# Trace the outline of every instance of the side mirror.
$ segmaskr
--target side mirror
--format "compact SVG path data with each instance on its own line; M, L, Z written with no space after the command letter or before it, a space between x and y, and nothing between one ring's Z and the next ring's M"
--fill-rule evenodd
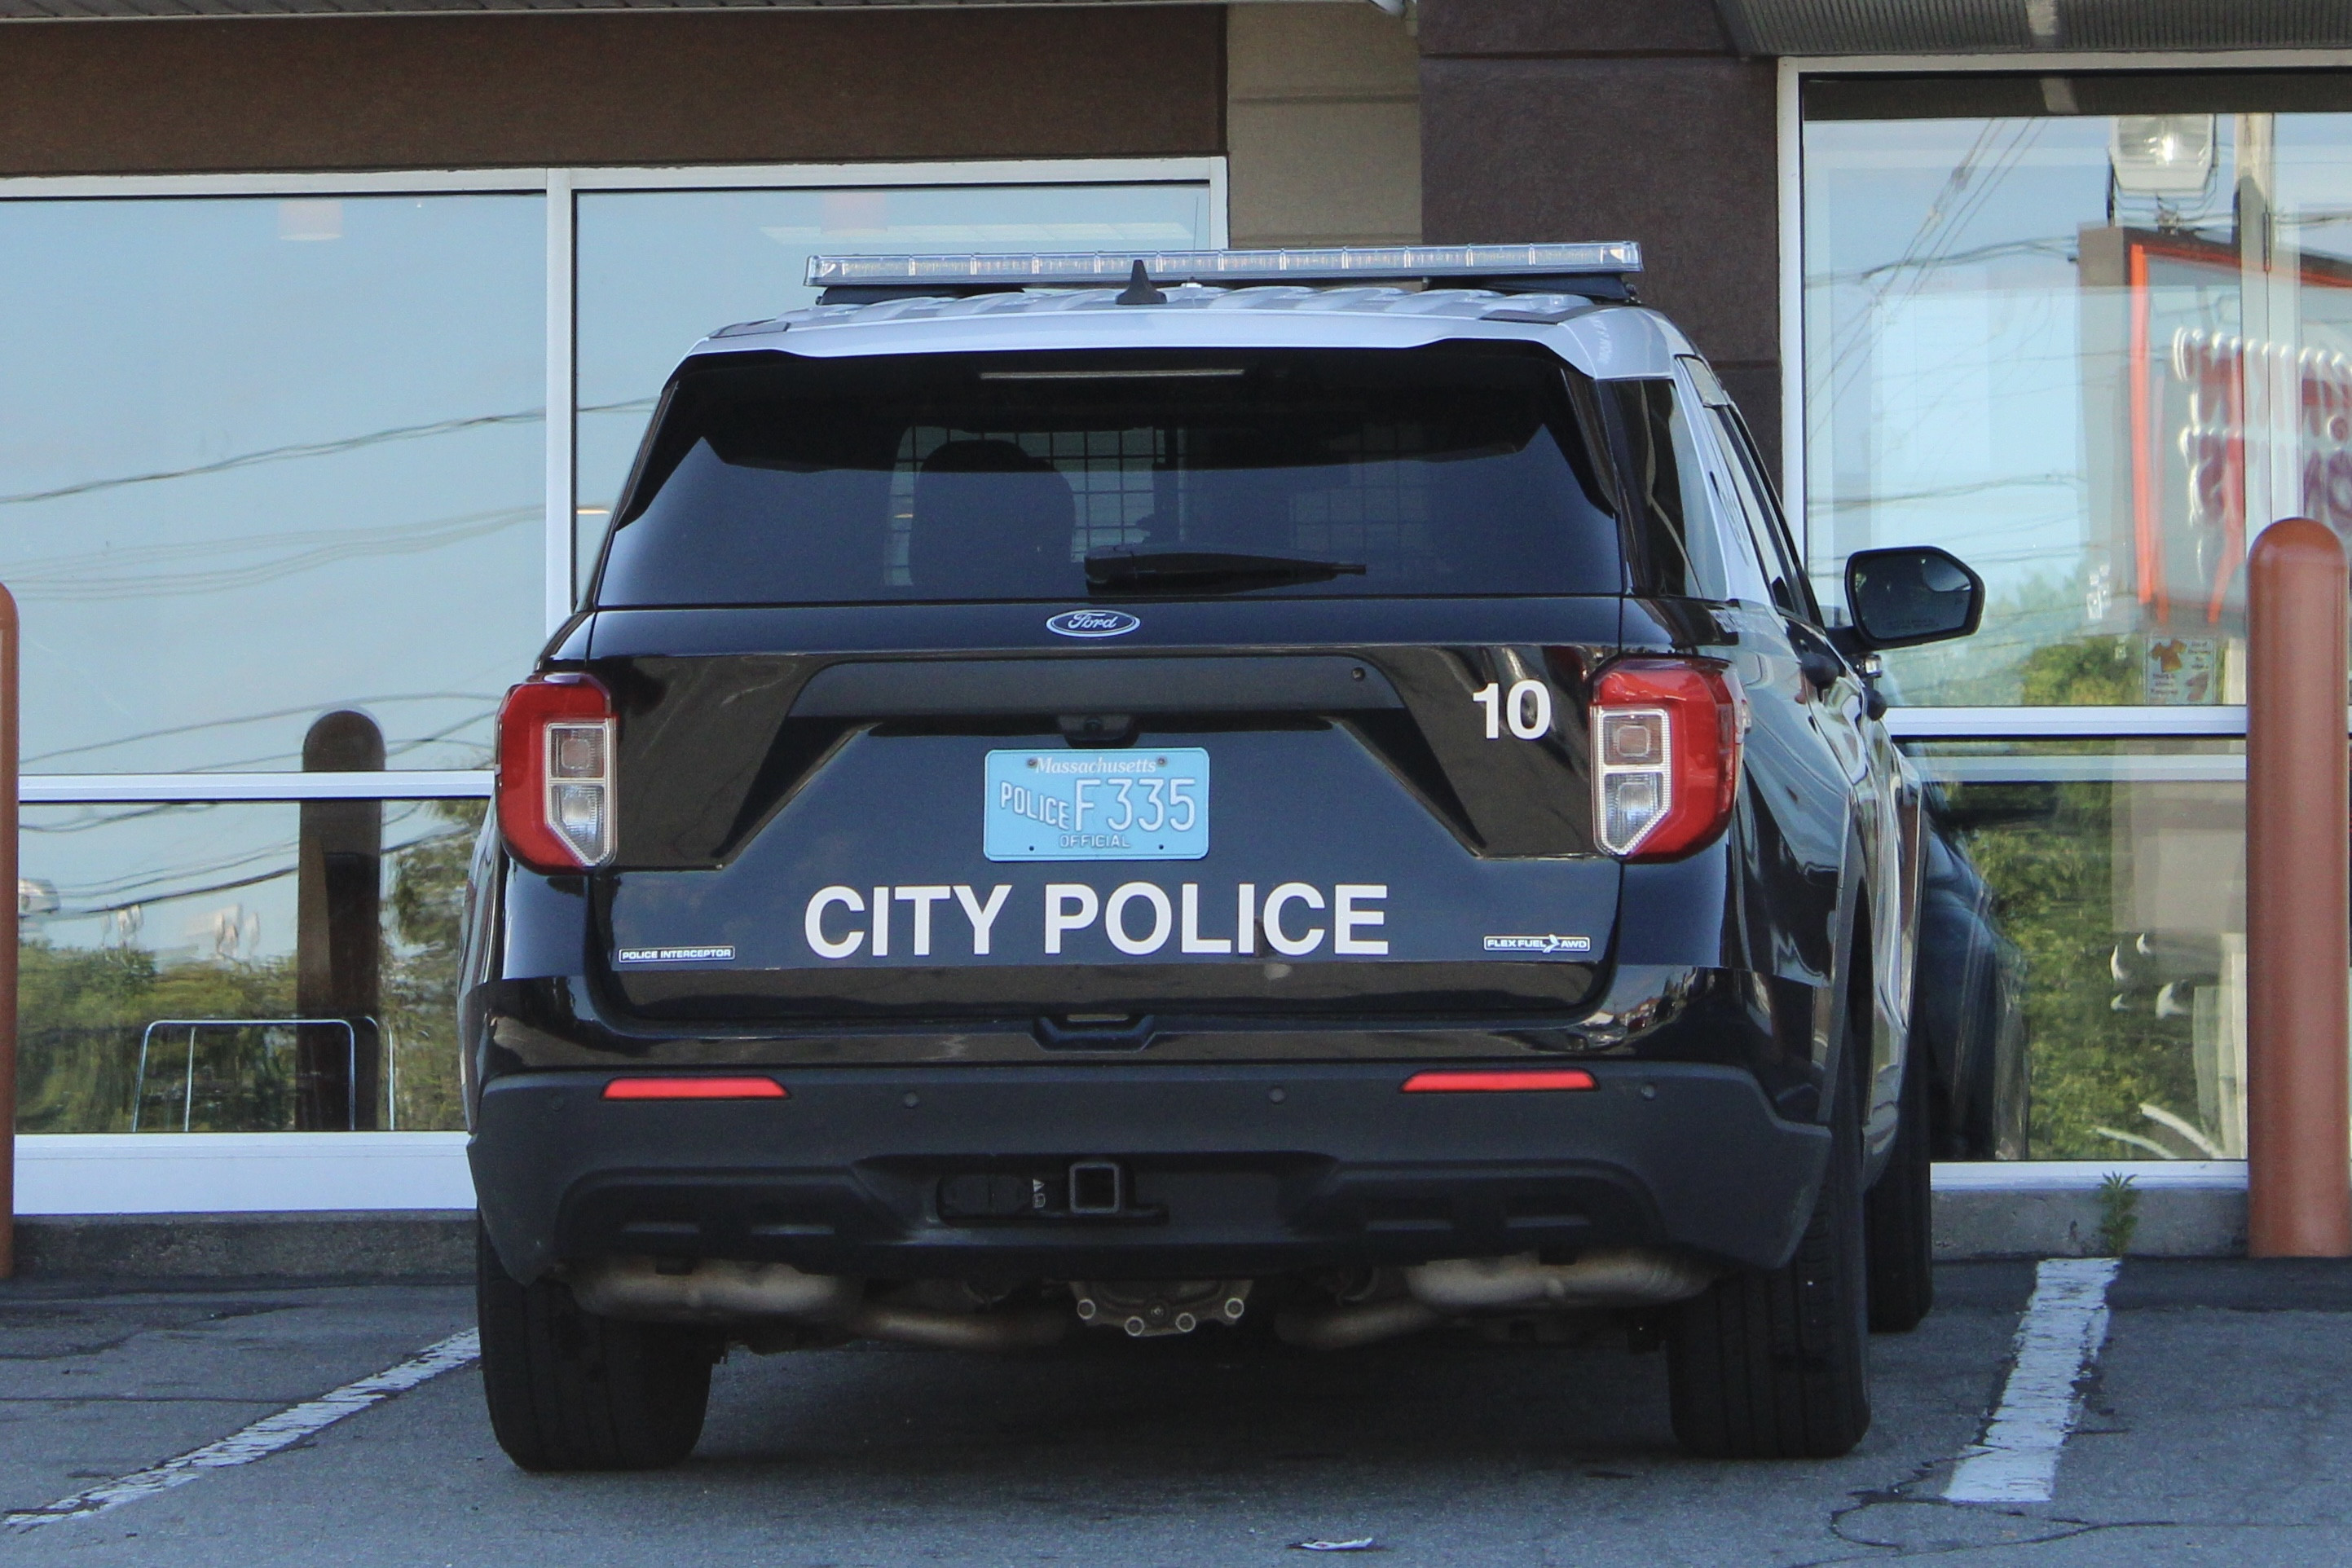
M1984 608L1985 589L1981 577L1950 553L1934 546L1904 546L1859 552L1849 558L1846 569L1847 601L1855 630L1872 649L1910 647L1968 636L1978 630Z

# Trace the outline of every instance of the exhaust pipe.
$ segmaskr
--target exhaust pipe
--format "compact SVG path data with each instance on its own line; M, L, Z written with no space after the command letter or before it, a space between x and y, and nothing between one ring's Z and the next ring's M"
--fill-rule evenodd
M1595 1250L1568 1264L1545 1265L1532 1253L1496 1258L1451 1259L1404 1268L1405 1286L1413 1300L1444 1313L1541 1309L1605 1308L1664 1305L1696 1297L1712 1285L1720 1273L1676 1253L1645 1248Z
M1072 1312L1052 1307L1010 1311L954 1312L910 1305L865 1302L861 1279L807 1273L785 1264L698 1259L685 1272L664 1273L651 1257L594 1258L573 1266L567 1278L581 1308L595 1315L629 1321L703 1324L717 1327L777 1321L841 1331L845 1334L940 1348L1004 1352L1049 1345L1065 1337L1076 1323Z
M856 1308L864 1291L862 1279L806 1273L785 1264L699 1259L683 1273L662 1273L656 1260L648 1257L608 1257L573 1264L567 1277L573 1295L585 1311L625 1321L720 1324L750 1319L789 1319L807 1322L836 1323Z
M1305 1349L1325 1352L1349 1349L1425 1330L1443 1321L1436 1310L1408 1297L1373 1302L1341 1306L1318 1311L1288 1311L1277 1315L1275 1332L1284 1342Z
M901 1305L870 1304L858 1309L843 1326L853 1335L943 1349L1004 1352L1049 1346L1065 1338L1076 1323L1074 1313L1061 1308L1045 1307L1013 1310L961 1313Z
M719 1327L765 1320L835 1329L856 1336L945 1349L1008 1351L1051 1346L1077 1326L1075 1314L1055 1307L959 1312L906 1304L865 1301L865 1282L860 1279L807 1273L784 1264L699 1259L684 1272L664 1272L651 1257L596 1258L573 1266L567 1278L582 1308L597 1315L630 1321L696 1323ZM1403 1268L1404 1298L1280 1314L1276 1332L1286 1342L1314 1350L1344 1350L1421 1331L1452 1317L1481 1313L1665 1305L1699 1295L1720 1273L1672 1251L1630 1248L1596 1251L1568 1264L1546 1265L1531 1253L1503 1258L1446 1260Z
M1699 1295L1721 1272L1669 1251L1631 1248L1596 1251L1566 1265L1543 1265L1533 1253L1496 1258L1454 1259L1407 1268L1402 1271L1408 1295L1372 1302L1283 1313L1276 1321L1276 1335L1288 1344L1318 1351L1344 1350L1415 1332L1451 1319L1481 1314L1665 1305Z

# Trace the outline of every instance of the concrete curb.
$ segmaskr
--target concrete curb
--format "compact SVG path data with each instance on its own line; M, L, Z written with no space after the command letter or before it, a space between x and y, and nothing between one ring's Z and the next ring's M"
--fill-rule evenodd
M2243 1257L2247 1242L2246 1166L2236 1161L2179 1161L2176 1162L2037 1162L1939 1163L1933 1170L1935 1253L1939 1260L2012 1257L2074 1257L2098 1255L2108 1249L2101 1230L2107 1213L2102 1186L2112 1177L2128 1184L2133 1221L2129 1256L2195 1258Z
M1939 1261L2008 1257L2081 1257L2103 1254L2101 1199L2095 1192L2060 1189L2007 1190L1937 1191L1934 1197L1935 1255ZM2243 1188L2159 1187L2141 1191L2129 1256L2176 1258L2243 1257L2246 1244L2247 1200Z
M39 1216L20 1216L16 1222L16 1258L20 1276L152 1279L457 1280L471 1278L474 1267L474 1215L470 1210Z

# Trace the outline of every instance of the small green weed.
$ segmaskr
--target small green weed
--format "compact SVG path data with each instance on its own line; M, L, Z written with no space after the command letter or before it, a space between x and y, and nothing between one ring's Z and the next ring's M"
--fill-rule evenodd
M2132 1176L2122 1173L2109 1173L2097 1189L2101 1215L2097 1239L2100 1255L2121 1258L2129 1251L2137 1226L2140 1194Z

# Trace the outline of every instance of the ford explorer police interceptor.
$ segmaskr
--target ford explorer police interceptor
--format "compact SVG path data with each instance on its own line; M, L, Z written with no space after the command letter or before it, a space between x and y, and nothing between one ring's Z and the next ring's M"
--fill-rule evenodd
M1577 1315L1664 1342L1678 1438L1703 1456L1836 1456L1866 1430L1868 1331L1916 1323L1929 1292L1924 1074L1904 1070L1921 837L1917 788L1878 721L1870 653L1973 631L1982 584L1940 550L1873 550L1848 563L1843 616L1818 606L1755 447L1717 378L1670 321L1633 301L1637 247L1622 243L1287 252L817 258L820 304L697 344L664 390L583 606L501 710L497 811L472 872L463 1000L487 1394L500 1444L530 1469L659 1466L692 1449L719 1357L877 1338L975 1349L1044 1346L1077 1336L1262 1332L1324 1351L1444 1326Z

